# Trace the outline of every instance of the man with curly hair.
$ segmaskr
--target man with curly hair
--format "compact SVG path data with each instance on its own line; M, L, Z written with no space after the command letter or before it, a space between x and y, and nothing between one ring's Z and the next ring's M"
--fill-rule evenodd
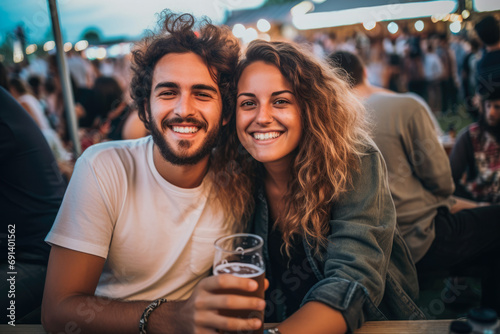
M260 320L228 318L218 315L217 308L263 310L265 301L254 298L229 298L216 292L222 289L256 290L258 285L251 279L240 280L228 275L208 277L212 263L215 239L235 230L234 218L224 205L224 199L214 194L218 173L210 164L212 152L220 140L220 132L227 122L231 111L229 83L239 57L239 45L228 29L215 26L206 21L194 32L195 20L190 14L176 15L167 11L162 14L162 30L143 39L133 53L133 77L130 89L141 119L152 135L138 140L110 142L92 146L80 157L54 226L45 240L52 245L42 309L42 323L48 332L72 331L87 333L136 333L138 328L143 333L187 333L260 328Z

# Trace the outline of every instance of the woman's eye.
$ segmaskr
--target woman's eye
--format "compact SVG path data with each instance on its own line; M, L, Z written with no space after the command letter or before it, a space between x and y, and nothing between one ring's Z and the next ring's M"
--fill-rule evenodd
M252 106L255 104L251 101L245 101L241 103L240 106L243 107L248 106Z
M276 100L275 103L276 104L286 104L290 103L288 101L283 99L278 99L280 100Z

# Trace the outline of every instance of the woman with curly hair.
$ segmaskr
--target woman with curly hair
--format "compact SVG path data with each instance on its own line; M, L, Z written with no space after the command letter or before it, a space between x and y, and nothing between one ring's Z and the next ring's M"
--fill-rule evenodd
M227 181L240 189L230 204L241 216L249 218L249 230L264 237L267 274L271 286L266 292L266 322L283 322L277 327L283 334L304 333L344 333L360 327L365 320L416 319L425 317L413 301L419 295L416 271L408 250L396 228L395 210L388 186L385 164L379 151L369 138L362 106L349 91L349 87L336 72L293 43L254 41L248 47L245 57L237 67L235 83L236 113L228 127L226 147L217 153L230 158L231 163L227 169ZM231 190L219 182L219 192Z

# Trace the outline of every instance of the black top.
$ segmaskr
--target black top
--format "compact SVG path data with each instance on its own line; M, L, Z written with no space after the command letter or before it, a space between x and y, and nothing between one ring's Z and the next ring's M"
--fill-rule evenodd
M39 263L47 261L50 248L43 240L53 224L64 194L66 186L53 155L42 133L32 118L15 100L7 91L0 87L0 229L0 250L2 259L7 259L8 242L13 240L9 232L14 224L15 254L16 261L23 261Z
M500 99L500 88L498 87L498 83L500 80L500 50L494 50L496 51L485 52L483 56L479 61L477 65L476 82L476 89L483 99Z
M266 293L266 302L272 301L273 305L268 305L268 312L266 312L266 322L278 322L279 316L270 309L284 309L285 317L288 317L298 310L305 296L312 286L318 282L317 278L314 274L306 255L302 238L297 238L292 242L291 258L287 257L281 231L274 229L271 218L269 222L268 247L272 273L275 280L270 282L270 286ZM282 304L285 308L277 307L278 304ZM281 298L276 291L281 290Z

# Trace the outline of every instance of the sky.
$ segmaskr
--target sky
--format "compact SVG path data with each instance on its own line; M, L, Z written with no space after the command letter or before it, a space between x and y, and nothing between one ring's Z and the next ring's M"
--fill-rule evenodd
M134 38L140 37L146 29L154 28L157 18L155 14L166 8L179 12L189 12L197 16L207 15L216 23L223 22L227 10L235 9L254 8L263 4L265 0L123 0L57 0L64 42L77 42L85 31L89 28L99 31L103 39L111 39L123 37ZM25 29L28 43L42 43L50 39L52 35L47 0L0 0L0 43L3 43L7 35L13 32L17 25L22 25Z

